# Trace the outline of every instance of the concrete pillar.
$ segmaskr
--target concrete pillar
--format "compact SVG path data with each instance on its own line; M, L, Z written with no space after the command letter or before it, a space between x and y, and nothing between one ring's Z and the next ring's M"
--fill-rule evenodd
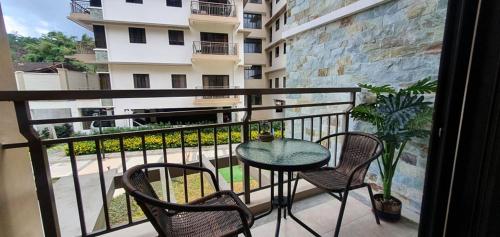
M0 102L0 111L2 111L2 119L0 125L0 231L0 236L19 237L29 236L34 237L43 236L43 232L33 176L29 153L27 148L5 150L1 148L1 144L24 142L25 140L19 132L18 128L17 119L14 110L13 104L9 102ZM1 90L16 90L17 87L12 64L9 52L8 40L4 24L2 12L0 6L0 52L5 52L0 54L0 86Z

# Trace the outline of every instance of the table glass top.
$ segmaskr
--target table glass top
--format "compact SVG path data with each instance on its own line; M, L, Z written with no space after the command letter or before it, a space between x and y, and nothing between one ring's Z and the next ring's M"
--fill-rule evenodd
M276 139L271 142L252 141L238 145L236 151L241 160L257 164L261 164L265 166L277 167L282 166L294 166L296 167L312 165L325 162L330 158L330 152L324 147L319 144L307 141L292 139Z

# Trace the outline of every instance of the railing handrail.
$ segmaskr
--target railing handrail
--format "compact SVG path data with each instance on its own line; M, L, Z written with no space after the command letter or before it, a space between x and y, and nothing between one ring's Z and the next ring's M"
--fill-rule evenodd
M71 6L71 12L74 13L85 13L87 14L91 12L88 9L89 6L90 8L90 1L84 0L72 0L70 4Z
M191 12L192 14L203 15L220 16L227 17L235 17L236 15L236 5L233 3L217 3L201 1L191 1Z
M184 97L207 96L238 95L262 95L285 94L307 94L330 93L353 93L362 91L359 87L341 87L337 88L301 88L263 89L179 89L125 90L75 90L57 91L53 90L41 91L0 91L0 101L16 101L20 102L29 101L51 100L58 101L56 100L95 99L109 99L132 98L147 98L170 97Z
M210 5L218 5L231 6L235 6L235 4L233 3L218 3L214 2L200 1L191 1L191 3L198 3Z

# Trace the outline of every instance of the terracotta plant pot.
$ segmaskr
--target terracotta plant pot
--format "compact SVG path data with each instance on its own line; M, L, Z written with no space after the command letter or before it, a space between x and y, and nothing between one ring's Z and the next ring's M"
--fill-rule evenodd
M401 201L396 198L391 196L391 200L384 200L383 195L384 194L375 194L374 197L376 210L378 217L386 221L393 222L399 221L401 217L401 211L402 205Z
M272 134L268 133L263 133L259 135L259 140L263 142L270 142L274 140L274 136Z

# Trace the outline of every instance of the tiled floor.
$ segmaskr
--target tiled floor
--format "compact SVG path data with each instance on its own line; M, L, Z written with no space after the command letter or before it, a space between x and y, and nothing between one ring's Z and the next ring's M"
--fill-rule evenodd
M352 237L416 237L418 226L414 223L407 220L402 220L396 223L381 222L381 225L377 225L369 206L362 202L357 200L354 194L348 201L341 229L341 236ZM340 206L340 202L325 193L296 203L294 205L293 211L295 215L323 236L333 236L335 226ZM252 228L252 233L254 237L261 237L274 236L276 224L276 211L271 214L257 221ZM137 237L158 236L149 223L145 223L106 235L107 236L132 236ZM280 236L289 237L293 237L312 236L309 232L289 218L281 221Z

